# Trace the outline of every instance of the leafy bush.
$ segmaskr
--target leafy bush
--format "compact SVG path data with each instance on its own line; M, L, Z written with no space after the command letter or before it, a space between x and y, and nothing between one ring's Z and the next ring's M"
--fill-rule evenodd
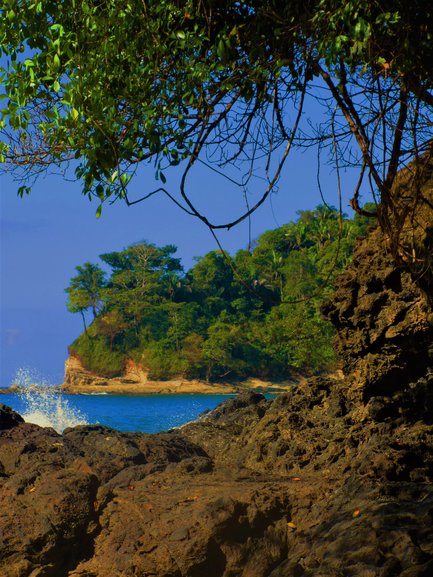
M88 370L93 372L99 376L110 378L119 376L123 373L125 358L125 353L117 350L110 350L110 346L105 337L92 331L92 326L87 331L81 334L72 344L69 348L69 353L79 358L83 366Z

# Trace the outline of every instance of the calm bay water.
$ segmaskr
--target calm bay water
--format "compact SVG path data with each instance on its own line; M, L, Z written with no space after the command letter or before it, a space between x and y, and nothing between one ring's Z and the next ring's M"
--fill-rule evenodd
M33 422L42 426L52 426L59 432L69 426L80 424L100 424L124 431L153 433L177 427L195 419L206 410L211 410L232 395L145 395L141 396L93 395L60 395L56 393L29 391L21 395L8 394L0 396L0 403L4 403L18 412L29 422Z

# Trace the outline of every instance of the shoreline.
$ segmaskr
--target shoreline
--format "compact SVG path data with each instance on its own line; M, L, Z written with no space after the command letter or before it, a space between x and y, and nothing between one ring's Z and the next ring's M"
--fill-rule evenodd
M195 395L199 394L208 395L230 395L249 390L266 394L276 394L285 392L291 389L299 380L276 382L265 381L251 378L236 384L230 383L208 383L204 381L178 379L167 381L127 382L112 382L104 381L100 383L80 383L56 385L47 388L49 391L68 395L123 395L127 396L136 395ZM0 388L0 394L18 394L23 390L15 385Z
M251 377L238 381L227 381L211 382L201 379L188 379L181 375L165 380L161 380L149 378L149 371L144 367L130 359L126 362L123 374L112 378L102 377L84 368L81 362L77 357L69 356L65 364L65 371L64 382L58 387L61 392L67 394L109 394L118 395L199 394L236 394L243 391L253 391L267 393L276 393L285 392L292 389L293 385L305 379L299 375L294 375L289 379L274 381Z
M287 381L276 383L251 378L235 384L231 383L210 383L198 380L175 379L164 381L156 381L150 380L135 382L127 382L115 379L104 381L100 383L78 383L63 385L59 387L60 392L67 394L83 394L132 395L150 395L193 394L218 395L225 394L236 394L246 390L268 393L276 393L288 391L298 381Z

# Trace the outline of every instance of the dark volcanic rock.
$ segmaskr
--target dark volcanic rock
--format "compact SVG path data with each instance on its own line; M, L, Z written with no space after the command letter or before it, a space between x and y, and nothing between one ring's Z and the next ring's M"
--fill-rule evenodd
M18 425L24 421L23 418L9 407L3 404L0 404L0 430L4 430L12 428Z
M351 388L351 396L367 402L371 397L390 397L407 387L409 383L433 373L433 150L417 161L411 164L397 176L393 191L393 208L386 215L382 209L382 218L388 220L390 233L385 235L379 227L358 245L351 264L338 280L338 288L331 301L324 305L323 311L337 329L336 347L342 358L345 372L353 375L357 386ZM413 406L415 413L423 408Z
M197 422L176 431L155 435L126 434L102 427L79 427L67 430L64 435L26 423L0 433L0 576L5 577L142 577L292 577L389 576L418 577L430 575L433 565L433 429L431 418L410 423L403 415L398 418L377 400L375 410L370 400L369 412L382 411L381 420L365 411L362 422L359 418L359 407L345 397L349 382L318 378L294 387L293 391L269 401L259 398L226 402ZM413 395L423 395L431 384L421 380L410 387ZM400 405L410 407L410 396Z
M106 508L108 513L125 500L121 497L126 494L125 506L120 506L119 525L111 538L117 540L123 530L133 539L138 528L133 529L134 517L132 511L141 504L134 503L135 486L151 475L162 471L170 464L181 464L183 460L188 464L174 473L178 477L212 469L210 460L202 449L178 435L149 435L127 434L99 426L70 428L61 436L53 430L22 422L12 429L3 430L0 435L0 576L5 577L60 577L68 575L81 561L93 557L96 539L103 530ZM112 563L119 547L115 547L105 562L110 569L108 575L119 576L115 569L122 562ZM124 564L130 563L125 556Z
M248 566L250 575L264 576L279 562L287 557L287 516L290 509L288 497L284 495L278 483L253 481L247 485L225 476L204 473L186 478L184 471L171 470L146 477L127 488L115 490L101 517L102 530L95 542L94 557L78 566L76 574L105 576L142 574L147 575L189 575L193 576L210 575L241 575Z
M323 311L337 329L336 347L343 361L345 373L353 373L359 389L353 387L352 394L360 393L365 401L373 396L392 395L412 380L425 376L433 366L433 360L431 347L433 340L433 326L430 306L423 291L412 278L410 271L395 267L392 255L386 250L386 245L381 230L377 229L357 247L352 264L339 278L337 290L332 300L323 307Z

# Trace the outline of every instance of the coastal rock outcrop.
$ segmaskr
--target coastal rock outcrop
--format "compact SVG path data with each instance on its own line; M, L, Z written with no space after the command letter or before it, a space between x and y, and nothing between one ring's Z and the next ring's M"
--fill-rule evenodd
M148 372L142 367L130 360L126 364L124 373L121 377L115 378L101 377L85 368L78 357L74 355L69 355L65 363L64 380L63 387L66 391L84 387L98 387L102 389L105 387L109 388L110 383L115 383L119 386L133 384L139 384L143 385L147 383L148 379Z
M0 430L10 429L16 426L22 422L25 420L22 417L7 406L3 404L0 404Z
M252 392L231 400L182 429L154 435L122 433L100 426L83 426L65 430L64 434L16 420L13 427L0 432L0 574L5 577L131 577L142 576L175 577L252 577L381 576L425 577L433 573L433 421L402 411L398 418L377 419L367 413L361 421L354 417L358 405L346 396L348 381L317 377L270 401ZM433 387L433 379L423 385Z

